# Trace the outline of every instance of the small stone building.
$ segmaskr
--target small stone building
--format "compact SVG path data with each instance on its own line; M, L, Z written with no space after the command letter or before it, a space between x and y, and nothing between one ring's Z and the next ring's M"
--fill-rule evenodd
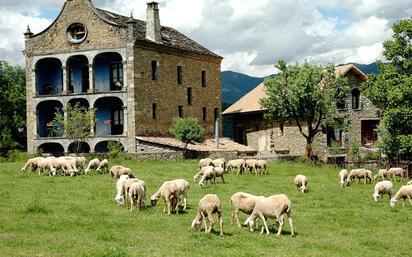
M25 49L27 80L27 129L28 153L34 153L40 148L47 152L71 152L73 142L63 135L56 135L51 122L55 116L56 110L62 110L69 104L78 104L95 110L97 122L90 132L90 136L81 146L83 152L100 152L107 151L108 141L113 140L120 142L127 152L136 152L136 136L166 136L174 117L196 117L205 129L208 137L214 133L214 120L220 116L221 98L220 66L222 58L174 29L160 25L158 4L154 2L147 2L147 20L143 21L96 8L90 0L66 0L57 18L42 32L33 35L28 26L25 36Z
M261 153L273 153L288 154L298 156L302 156L305 152L306 140L300 133L298 128L294 123L284 124L274 124L265 120L263 117L265 110L260 107L259 99L267 97L266 95L263 82L224 111L223 115L232 119L233 123L234 140L239 143L245 144L255 149ZM337 154L330 151L332 144L339 145L343 154L355 139L364 149L372 149L377 140L376 128L379 123L379 119L377 115L377 110L367 98L361 94L360 88L360 84L367 80L367 76L354 65L343 65L335 68L335 73L340 76L346 76L352 88L350 93L344 101L337 102L337 108L339 112L345 112L349 118L350 123L348 131L337 130L332 128L327 128L324 132L317 135L314 141L313 150L315 154L325 161L332 156Z

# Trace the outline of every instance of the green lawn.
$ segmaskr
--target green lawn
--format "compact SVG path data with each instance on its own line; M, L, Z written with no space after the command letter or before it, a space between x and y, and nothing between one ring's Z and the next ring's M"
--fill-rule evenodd
M148 189L146 204L150 205L150 197L164 180L184 178L191 182L188 211L181 214L168 216L162 212L162 201L155 207L149 207L139 212L130 213L125 207L119 207L114 203L115 185L108 183L110 177L106 174L71 177L50 177L19 172L24 163L0 163L0 256L10 256L412 256L412 206L408 204L404 209L401 204L391 209L387 197L377 203L372 200L373 185L356 184L342 189L338 183L337 168L288 162L274 162L269 165L269 176L257 176L249 174L241 176L229 174L225 176L226 184L221 183L220 178L215 186L200 189L192 181L196 166L196 161L142 162L129 161L120 164L132 168L136 176L146 182ZM271 235L260 235L258 230L251 234L247 228L238 228L230 225L230 196L239 190L261 195L284 193L291 198L296 237L291 238L289 225L286 219L283 235L276 237L274 222L270 221ZM197 202L206 193L216 193L221 200L225 225L225 237L221 238L217 233L208 235L190 228L191 222L195 215ZM305 194L299 193L291 182L297 173L305 174L309 179L309 192ZM399 189L401 183L395 182L395 191ZM239 220L244 221L246 216L242 213Z

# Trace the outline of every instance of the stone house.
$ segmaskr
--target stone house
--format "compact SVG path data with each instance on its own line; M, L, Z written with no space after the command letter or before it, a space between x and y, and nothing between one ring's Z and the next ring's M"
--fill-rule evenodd
M51 125L57 110L62 110L69 104L78 104L95 110L97 120L90 132L90 136L82 145L82 152L107 152L108 141L113 140L120 142L126 151L132 153L136 152L137 136L166 136L174 117L196 117L205 129L207 137L214 134L214 120L220 117L221 97L220 66L222 58L174 29L160 25L158 2L147 2L147 21L142 21L96 8L90 0L66 0L57 18L43 31L34 35L28 26L25 36L25 47L27 90L27 130L28 152L33 154L40 148L46 152L73 152L73 143L64 135L56 135Z
M265 120L263 117L265 110L260 107L259 99L267 97L266 96L263 82L232 105L223 112L224 117L230 117L233 121L234 140L239 143L245 144L255 149L261 153L277 153L288 154L296 156L302 156L305 152L306 141L299 131L298 127L294 123L282 124L274 124ZM350 123L347 131L337 130L333 128L327 128L316 136L313 147L314 153L323 160L326 161L336 153L332 154L331 149L332 144L337 144L343 153L356 140L363 148L368 149L374 148L377 138L376 128L379 123L379 119L377 115L377 110L367 98L361 94L360 88L360 84L367 80L367 76L354 65L343 65L335 68L335 73L340 76L346 76L352 88L350 93L344 101L340 101L336 102L338 111L346 113Z

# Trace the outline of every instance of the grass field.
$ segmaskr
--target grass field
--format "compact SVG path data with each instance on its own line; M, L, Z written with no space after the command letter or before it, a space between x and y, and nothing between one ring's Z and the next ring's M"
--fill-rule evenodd
M225 176L226 184L221 183L219 178L217 185L207 188L199 188L192 181L196 165L196 161L142 162L127 161L121 164L132 168L136 176L146 182L149 198L164 180L184 178L191 182L188 210L178 215L164 215L162 203L132 214L124 207L119 207L114 203L115 185L109 185L107 173L73 177L50 177L19 172L24 163L0 163L0 256L190 256L412 256L412 206L408 204L403 208L401 204L391 209L387 196L376 204L372 198L373 185L356 184L343 189L338 185L337 168L288 162L274 162L269 165L269 176L255 176L251 174L240 176L229 174ZM239 190L262 195L285 193L291 198L296 237L291 238L289 225L286 219L283 235L275 237L276 226L270 221L271 235L260 235L258 230L251 234L247 228L238 228L230 225L230 196ZM208 235L190 228L191 222L195 215L197 202L206 193L215 193L221 198L226 235L221 239L217 233ZM305 174L309 179L309 192L305 194L299 193L291 182L297 173ZM400 182L395 182L395 192L400 186ZM241 223L247 217L240 214ZM145 202L150 205L149 199Z

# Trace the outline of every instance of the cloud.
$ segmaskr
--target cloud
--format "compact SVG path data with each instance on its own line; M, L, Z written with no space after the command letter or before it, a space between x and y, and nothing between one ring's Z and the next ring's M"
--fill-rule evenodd
M234 70L257 76L265 76L274 72L273 64L282 58L290 63L307 60L320 64L333 63L337 64L349 62L369 63L381 57L382 42L390 38L392 32L390 28L393 22L412 15L412 7L409 0L388 1L384 0L313 0L309 1L287 0L159 0L161 25L173 27L215 52L223 56L222 70ZM62 6L62 2L53 0L19 0L3 0L0 12L0 59L5 59L12 63L24 64L22 53L24 45L23 33L28 23L35 34L47 27ZM144 20L146 15L146 1L126 0L93 0L95 6L125 15L133 14L135 18Z

